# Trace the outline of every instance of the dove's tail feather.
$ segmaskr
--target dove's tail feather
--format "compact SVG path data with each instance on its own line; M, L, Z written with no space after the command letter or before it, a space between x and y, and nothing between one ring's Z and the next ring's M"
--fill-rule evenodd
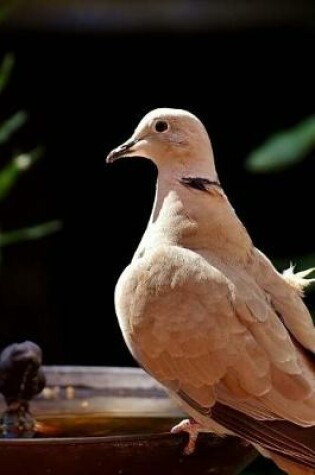
M270 458L276 463L279 468L283 470L290 475L315 475L315 471L314 469L310 469L294 463L284 458L274 454L269 453Z
M283 458L286 463L291 466L291 475L315 475L315 426L307 427L303 427L287 421L278 420L272 421L265 421L257 420L241 412L220 403L216 403L211 409L211 418L216 422L231 431L236 435L252 443L261 447L269 453L272 458L280 457L280 462ZM292 471L292 466L296 471Z
M306 270L294 273L295 266L291 264L290 267L283 272L283 277L289 285L295 289L303 297L304 290L311 284L315 282L315 278L306 279L307 276L315 271L315 267L307 269Z

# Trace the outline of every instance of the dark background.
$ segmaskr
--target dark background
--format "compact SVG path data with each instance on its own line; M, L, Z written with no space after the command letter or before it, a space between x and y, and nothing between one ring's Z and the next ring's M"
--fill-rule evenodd
M284 258L289 265L290 257L314 252L313 210L315 161L311 159L281 174L267 175L251 175L244 168L245 156L271 133L293 125L314 112L315 71L314 66L314 28L308 22L294 21L294 17L288 24L265 21L257 27L249 26L216 28L196 25L192 28L164 29L129 28L86 30L52 27L42 28L6 23L0 32L0 57L9 50L16 55L16 65L10 87L0 99L0 121L17 109L24 109L30 112L30 122L14 138L9 147L19 149L29 149L40 143L46 147L45 156L20 182L12 194L0 207L1 227L6 230L57 218L63 221L63 231L37 242L23 243L6 249L3 256L0 281L1 347L13 341L32 339L43 347L45 364L116 365L134 365L122 339L113 308L113 293L116 280L129 261L145 228L153 201L156 172L152 164L143 160L130 159L106 168L104 160L109 150L129 137L142 115L154 107L178 107L187 109L199 116L211 135L220 178L227 193L258 247L273 258ZM8 150L2 149L1 164L9 157Z

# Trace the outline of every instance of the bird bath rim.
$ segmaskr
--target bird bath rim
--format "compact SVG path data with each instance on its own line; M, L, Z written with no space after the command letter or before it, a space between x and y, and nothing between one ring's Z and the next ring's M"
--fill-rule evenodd
M41 475L45 473L52 475L82 475L88 471L89 475L104 475L104 466L108 475L123 473L130 475L143 475L147 473L146 467L149 463L151 475L157 475L166 471L171 475L179 474L188 475L195 473L202 475L208 474L210 467L214 475L236 475L256 457L254 450L233 438L220 439L207 434L201 434L196 453L188 457L183 455L183 450L188 440L187 433L174 434L167 432L171 427L171 419L181 419L183 415L169 398L161 386L142 370L137 368L69 367L44 367L49 389L31 402L31 411L38 421L46 415L61 418L69 414L79 421L91 413L97 418L99 414L113 415L118 421L118 414L122 413L121 418L128 417L133 414L148 420L153 416L158 420L164 420L162 426L155 426L156 432L146 432L134 431L130 434L78 436L52 436L30 439L0 439L0 457L7 470L6 475ZM150 429L151 425L144 428ZM163 426L163 430L158 429Z

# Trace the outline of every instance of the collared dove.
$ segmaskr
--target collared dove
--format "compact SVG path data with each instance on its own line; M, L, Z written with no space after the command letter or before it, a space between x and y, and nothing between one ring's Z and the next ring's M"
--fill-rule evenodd
M151 111L140 122L131 138L108 155L107 162L112 162L121 157L140 156L152 160L158 168L156 196L149 224L130 264L120 276L115 292L115 308L124 338L132 354L142 366L166 388L196 422L198 430L235 435L254 445L262 454L272 459L290 475L315 474L315 329L310 315L301 297L310 280L305 279L309 271L294 273L292 268L280 275L266 256L255 247L245 228L238 218L218 180L210 140L202 122L192 114L183 110L162 108ZM189 432L194 423L184 422L181 427Z

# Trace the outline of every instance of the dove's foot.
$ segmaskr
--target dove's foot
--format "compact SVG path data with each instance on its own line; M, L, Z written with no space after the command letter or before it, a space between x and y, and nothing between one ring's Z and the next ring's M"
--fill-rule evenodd
M192 419L185 419L171 429L171 432L174 433L187 432L189 435L189 440L184 450L184 454L187 455L194 453L198 436L199 433L204 431L204 427Z

